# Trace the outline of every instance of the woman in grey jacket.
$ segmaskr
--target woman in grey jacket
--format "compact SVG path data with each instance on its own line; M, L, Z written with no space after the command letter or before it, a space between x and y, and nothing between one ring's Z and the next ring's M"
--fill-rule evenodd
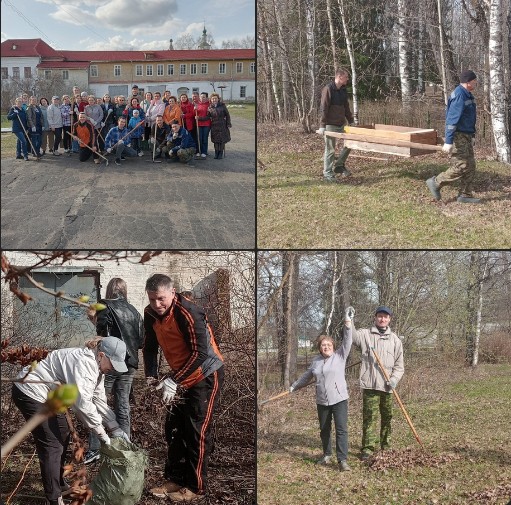
M348 410L348 392L345 377L345 364L351 348L352 339L351 319L355 313L350 306L346 311L342 345L335 351L333 338L325 335L320 336L317 343L320 354L313 359L308 369L290 388L291 392L306 386L314 376L316 380L316 399L321 438L323 450L323 456L317 464L328 464L331 460L332 455L331 438L331 424L333 416L336 434L336 456L341 471L351 470L347 463L348 447L348 432L347 428Z

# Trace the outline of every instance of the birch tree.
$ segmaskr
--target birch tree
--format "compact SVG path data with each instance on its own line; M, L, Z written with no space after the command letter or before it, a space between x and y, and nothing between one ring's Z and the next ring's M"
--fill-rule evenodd
M489 33L489 57L490 79L490 94L491 116L493 131L496 147L498 160L507 163L511 163L510 142L509 133L506 120L506 99L504 63L503 38L503 25L502 0L490 0Z
M408 22L407 17L406 0L397 0L398 22L398 45L399 73L400 77L402 102L405 109L409 108L412 92L409 69L408 53L409 53L408 33L407 28Z

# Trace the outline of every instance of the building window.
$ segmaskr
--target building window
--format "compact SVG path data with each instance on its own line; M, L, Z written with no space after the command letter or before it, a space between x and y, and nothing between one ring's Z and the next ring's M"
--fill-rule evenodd
M13 67L13 78L15 79L19 79L20 77L20 71L19 67Z
M238 73L242 73L243 71L243 63L241 62L237 62L236 65L236 72Z
M153 65L146 65L146 76L152 76L153 74Z
M121 65L114 65L114 76L116 77L120 77L121 75Z
M251 62L250 67L250 73L253 74L255 73L256 68L256 64L255 62Z
M1 78L4 79L8 79L8 68L6 67L1 67Z
M168 64L167 67L167 74L170 75L174 75L174 65L172 64Z
M246 86L240 86L240 98L245 98L246 96Z
M163 76L164 74L164 65L162 64L158 64L157 67L157 75L159 76Z
M67 70L63 70L62 72L62 76L63 80L69 80L69 71Z
M143 76L143 65L136 65L136 76Z
M196 75L197 73L197 65L196 63L192 63L191 65L190 63L190 74L192 75Z
M93 77L98 77L98 66L96 65L91 65L90 68L90 76Z
M207 74L208 72L208 64L206 63L202 63L201 66L201 74Z
M186 64L180 64L180 75L185 75L186 73Z
M24 67L24 77L28 79L29 77L30 79L32 75L31 71L31 67Z
M221 74L225 74L226 72L226 64L224 63L219 63L219 73Z
M51 79L52 71L50 70L45 70L44 73L45 79Z

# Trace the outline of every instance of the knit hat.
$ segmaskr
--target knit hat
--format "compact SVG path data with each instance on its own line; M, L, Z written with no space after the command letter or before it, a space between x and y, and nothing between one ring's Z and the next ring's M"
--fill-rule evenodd
M460 78L460 83L466 83L471 81L477 79L477 77L473 70L465 70L461 73Z

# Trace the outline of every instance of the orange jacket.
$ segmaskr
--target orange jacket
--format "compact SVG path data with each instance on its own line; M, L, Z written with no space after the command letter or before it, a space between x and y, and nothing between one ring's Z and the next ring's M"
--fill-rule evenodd
M170 105L165 106L165 110L163 115L163 119L166 124L170 125L173 120L176 119L178 120L180 125L182 125L182 118L181 120L182 111L180 107L176 104L172 109Z

